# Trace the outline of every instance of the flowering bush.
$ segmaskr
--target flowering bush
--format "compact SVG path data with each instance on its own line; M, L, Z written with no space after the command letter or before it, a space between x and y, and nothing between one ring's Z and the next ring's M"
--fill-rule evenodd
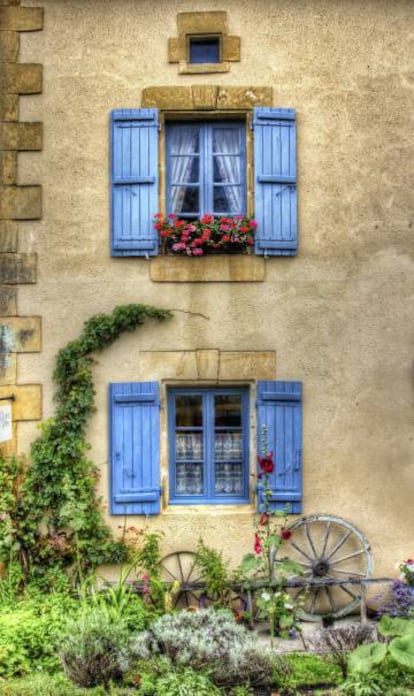
M401 563L399 567L401 572L401 578L408 586L414 587L414 559L409 559Z
M263 493L263 511L255 522L254 542L253 546L254 552L244 556L240 568L240 572L245 580L256 579L266 586L256 599L256 605L259 610L259 617L269 619L271 642L272 646L275 633L283 637L288 637L290 631L298 631L300 601L293 603L291 598L284 588L288 576L301 574L301 567L286 556L282 557L276 557L284 542L290 539L292 532L286 528L287 519L286 510L272 510L270 503L272 491L269 479L275 468L273 453L268 451L266 426L262 426L262 443L261 452L258 456L258 477L261 481L261 485Z
M179 219L174 213L165 217L161 214L156 214L154 228L159 232L162 253L177 254L192 256L200 256L213 252L225 252L250 253L254 244L254 236L257 223L248 217L240 215L229 217L215 217L211 215L205 215L198 220L194 221Z

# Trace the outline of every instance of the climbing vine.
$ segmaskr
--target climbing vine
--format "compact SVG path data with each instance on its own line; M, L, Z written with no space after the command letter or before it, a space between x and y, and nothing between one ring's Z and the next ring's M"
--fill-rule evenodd
M29 465L16 458L0 461L0 559L7 563L18 558L24 578L43 575L52 567L75 568L82 573L106 562L120 562L125 558L126 548L122 542L115 541L102 516L101 503L95 492L99 472L96 466L87 456L86 426L94 408L94 390L92 372L94 361L93 354L111 345L122 333L133 330L147 320L154 319L162 321L172 316L169 311L139 304L118 306L111 314L98 314L86 321L81 335L58 352L53 376L58 388L55 397L57 404L55 415L42 423L40 437L32 444Z

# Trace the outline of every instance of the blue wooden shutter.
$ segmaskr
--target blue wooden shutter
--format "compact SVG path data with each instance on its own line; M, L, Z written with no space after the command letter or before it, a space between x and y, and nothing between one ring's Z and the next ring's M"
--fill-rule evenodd
M297 198L296 175L296 119L295 110L263 107L255 107L254 112L254 169L255 191L255 218L258 224L255 250L258 255L295 255L297 251Z
M270 502L272 509L283 509L285 504L289 504L289 513L299 513L302 509L301 503L302 495L302 383L293 381L261 381L257 383L258 395L257 403L258 417L258 451L261 451L262 426L266 426L267 431L268 451L273 451L275 466L273 473L269 475L269 481L272 491ZM263 491L259 480L258 491L259 510L263 510Z
M154 382L143 382L141 383L115 383L110 385L110 426L111 440L110 444L111 460L111 514L143 514L147 515L158 514L160 509L159 426L159 404L158 384Z
M112 195L111 199L112 255L119 256L155 256L158 252L158 235L153 226L158 207L158 109L125 109L112 111L111 116L111 181Z

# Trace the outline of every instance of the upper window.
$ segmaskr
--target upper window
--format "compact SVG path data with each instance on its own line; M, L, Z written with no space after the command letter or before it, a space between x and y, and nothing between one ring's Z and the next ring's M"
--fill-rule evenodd
M239 121L167 123L166 152L159 147L159 110L154 108L116 110L111 113L111 211L112 255L117 256L156 256L159 249L158 231L154 228L155 215L169 211L188 219L193 219L205 213L219 215L242 215L246 212L246 167L252 168L254 210L247 210L257 222L255 238L255 254L268 256L277 255L291 256L297 253L296 130L295 113L294 109L281 109L256 106L253 110L253 162L246 163L244 123ZM162 189L160 171L164 169L164 162L159 161L159 155L166 160L167 177L166 200L160 200L159 193Z
M222 215L237 215L244 214L246 209L246 186L245 125L240 122L200 122L166 123L167 159L167 212L177 214L180 218L189 219L198 218L205 214Z
M216 63L220 63L220 41L219 37L209 37L206 36L202 37L189 37L189 58L188 62L191 64Z
M248 501L248 389L173 389L169 395L170 475L170 498L172 503L231 503Z

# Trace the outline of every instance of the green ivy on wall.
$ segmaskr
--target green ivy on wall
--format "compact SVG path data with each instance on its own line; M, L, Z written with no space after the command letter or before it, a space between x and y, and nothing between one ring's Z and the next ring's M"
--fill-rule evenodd
M29 466L15 458L0 461L0 558L5 562L18 559L25 577L42 575L53 566L76 568L80 571L91 570L105 562L120 562L125 558L126 548L123 542L116 542L103 519L100 501L95 492L99 471L86 454L90 446L86 439L86 426L94 408L94 392L92 369L94 362L93 353L101 351L110 345L124 332L134 330L147 320L154 319L161 321L171 317L170 311L138 304L118 306L111 314L98 314L87 320L79 338L67 344L57 355L53 377L58 386L56 396L57 408L54 416L42 423L40 437L32 444Z

